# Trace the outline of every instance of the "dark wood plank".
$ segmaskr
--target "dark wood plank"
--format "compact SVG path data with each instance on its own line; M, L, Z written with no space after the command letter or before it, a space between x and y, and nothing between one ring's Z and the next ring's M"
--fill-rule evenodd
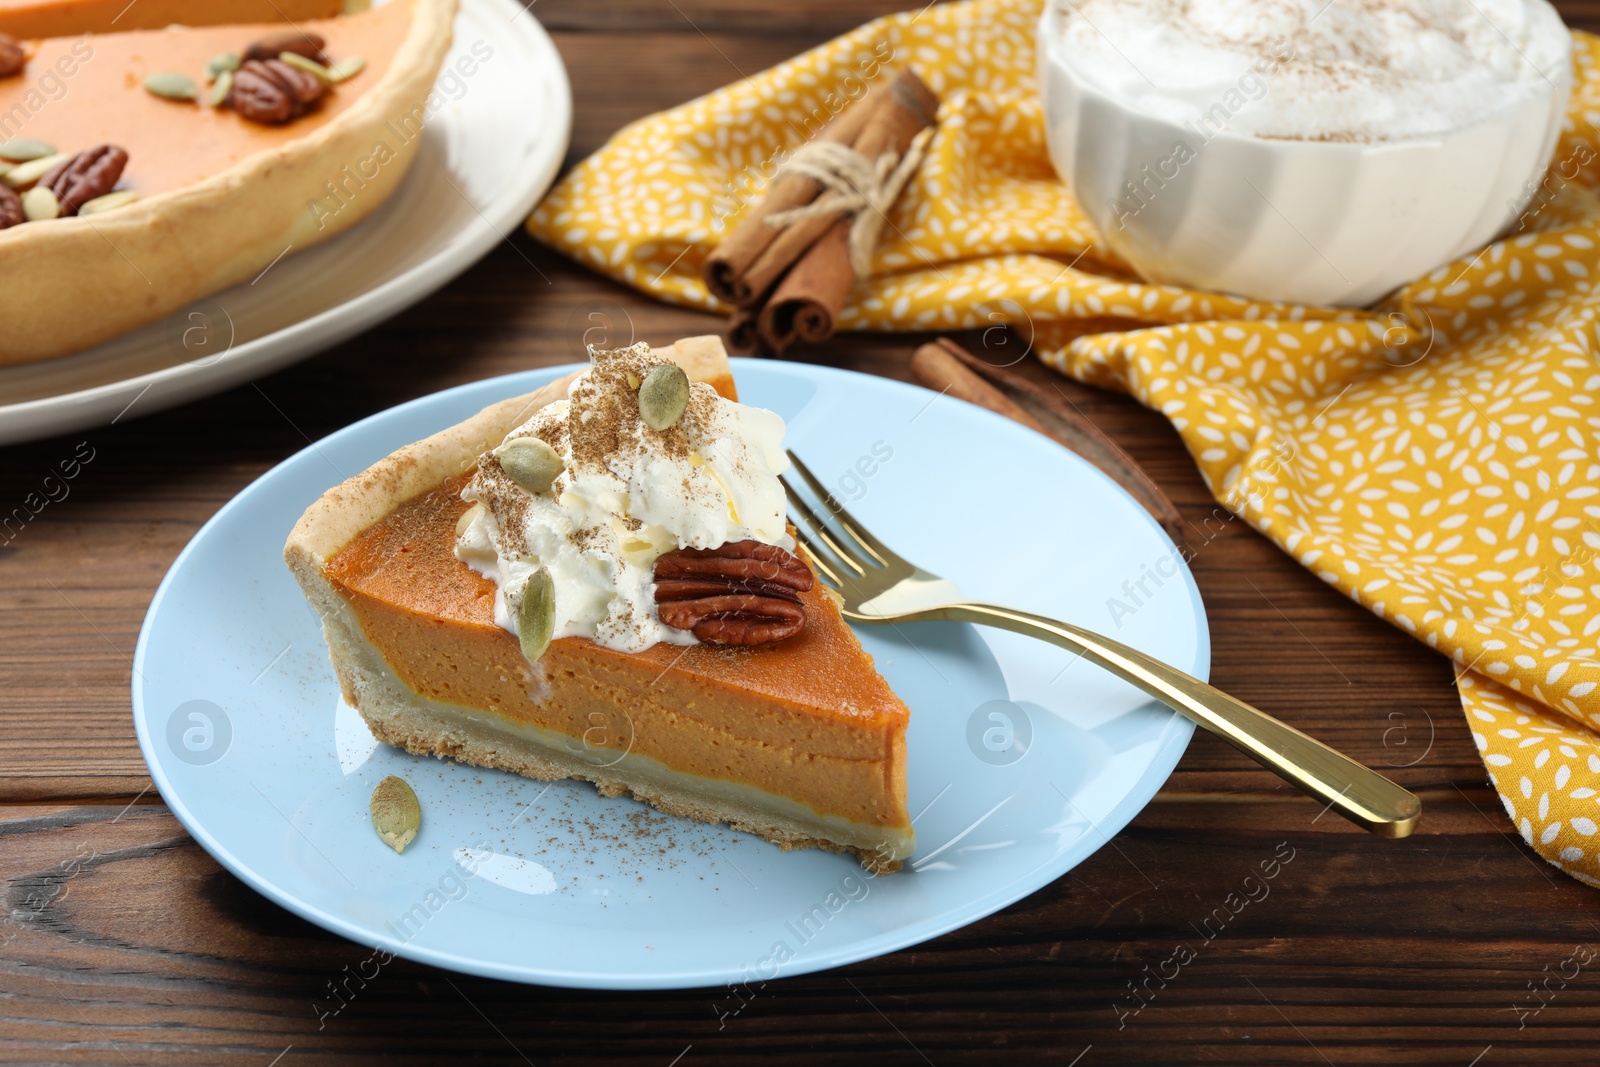
M666 1064L691 1045L682 1063L886 1063L992 1063L1000 1051L1028 1062L1081 1063L1465 1064L1493 1044L1495 1062L1589 1063L1600 985L1582 966L1540 1003L1527 991L1582 946L1600 954L1591 890L1551 872L1533 870L1522 846L1481 815L1494 798L1485 789L1430 799L1430 819L1412 840L1384 845L1286 801L1257 801L1246 818L1228 801L1161 798L1108 848L1056 883L998 915L919 948L827 973L779 980L743 993L744 1009L726 988L627 995L542 989L452 975L405 961L373 962L370 950L330 936L264 901L216 866L159 805L0 808L0 868L7 872L0 1062L263 1064L292 1046L283 1063L332 1063L352 1057L425 1065L450 1057L484 1063ZM1199 821L1211 826L1202 848L1192 841Z
M790 43L785 58L818 43L851 31L870 19L914 9L892 0L810 0L789 4L751 4L728 0L677 0L669 4L641 4L628 0L545 0L537 9L541 22L554 33L596 32L610 35L639 32L657 35L731 34L743 40L753 37L780 37Z
M827 40L831 36L808 28L796 34L776 36L737 36L714 29L703 35L684 24L685 33L665 34L628 28L606 33L556 34L556 40L568 64L577 112L568 162L573 163L597 149L622 126L673 104L684 102L783 61L804 48Z

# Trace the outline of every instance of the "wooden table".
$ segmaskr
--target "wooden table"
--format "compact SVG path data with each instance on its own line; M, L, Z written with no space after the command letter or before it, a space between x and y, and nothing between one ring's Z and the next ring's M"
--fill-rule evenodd
M1543 864L1509 826L1467 734L1446 660L1342 598L1213 504L1167 423L1122 397L1068 385L1077 403L1145 465L1196 528L1194 570L1211 614L1214 682L1393 776L1423 797L1427 812L1415 837L1394 843L1360 833L1202 732L1154 802L1116 839L1067 876L998 915L913 949L827 973L777 980L726 1021L727 990L607 994L506 985L396 960L321 1028L312 1003L368 952L280 910L222 870L183 831L151 787L129 717L130 654L156 583L199 526L253 478L306 444L376 410L462 382L572 359L592 311L652 342L719 328L715 319L651 303L515 236L441 293L360 338L306 363L209 401L3 452L0 500L8 511L84 440L96 455L70 487L0 551L0 865L6 896L0 934L0 1062L129 1064L496 1063L648 1065L874 1063L1431 1064L1596 1063L1600 963L1571 971L1600 946L1600 894ZM569 163L597 148L620 124L768 66L897 5L826 0L545 0L533 9L553 33L572 75L577 117ZM849 336L801 358L904 379L913 337ZM1273 854L1293 856L1269 887L1209 939L1198 928ZM1592 6L1567 5L1574 23L1593 23Z

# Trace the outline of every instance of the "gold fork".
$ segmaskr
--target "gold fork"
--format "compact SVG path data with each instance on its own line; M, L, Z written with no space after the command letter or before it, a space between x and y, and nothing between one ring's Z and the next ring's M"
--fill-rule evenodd
M823 579L841 595L845 617L868 624L944 620L993 626L1049 641L1097 664L1224 739L1311 796L1322 800L1353 822L1382 837L1401 838L1410 835L1421 813L1420 799L1392 781L1296 729L1152 657L1086 629L1030 613L967 599L955 584L918 567L893 552L836 502L796 455L788 453L796 471L833 519L825 519L784 479L783 484L796 515L800 541Z

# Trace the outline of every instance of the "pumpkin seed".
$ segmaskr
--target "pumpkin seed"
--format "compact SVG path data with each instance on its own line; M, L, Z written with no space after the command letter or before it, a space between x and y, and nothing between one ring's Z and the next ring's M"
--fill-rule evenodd
M153 95L166 99L178 101L193 101L199 96L197 86L193 78L180 72L163 71L150 74L143 80L144 88Z
M414 840L420 828L421 814L419 802L413 789L404 779L392 775L384 778L373 791L369 805L372 822L380 838L399 854Z
M57 218L59 214L59 205L56 195L49 187L36 186L21 195L21 203L26 221L44 221Z
M639 389L639 405L642 418L653 430L663 431L675 425L686 411L690 394L689 381L685 372L675 364L664 364L651 369L644 379Z
M110 211L131 204L139 199L139 194L132 190L120 190L90 200L81 205L78 210L78 216L93 215Z
M360 56L350 56L336 62L326 69L335 82L341 82L352 78L361 72L366 66L366 60Z
M548 443L536 437L521 437L504 443L496 452L502 468L521 488L532 493L548 492L553 482L564 469L564 463L559 453Z
M14 189L20 189L31 185L41 178L58 164L71 158L71 154L57 153L20 163L13 167L0 178L6 185Z
M555 593L553 580L547 568L539 567L525 584L517 615L518 634L522 652L529 662L537 662L547 649L552 638L555 621Z
M0 142L0 159L16 162L23 162L56 154L55 147L45 142L29 139L11 139Z
M317 78L325 85L332 85L336 80L328 68L312 59L306 57L294 52L285 51L279 54L278 58L281 62L311 74Z
M214 108L222 106L227 99L233 85L234 75L233 71L222 71L216 79L207 99L207 104Z
M238 52L224 52L213 57L206 63L206 80L215 81L224 74L232 73L241 67L241 58Z

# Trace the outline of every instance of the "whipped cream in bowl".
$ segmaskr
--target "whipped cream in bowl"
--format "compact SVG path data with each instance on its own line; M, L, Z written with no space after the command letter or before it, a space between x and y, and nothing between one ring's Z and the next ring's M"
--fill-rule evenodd
M1514 228L1555 145L1571 84L1571 35L1545 0L1049 0L1040 22L1038 55L1051 159L1108 246L1147 278L1268 300L1361 306Z
M618 651L637 652L658 643L697 644L694 633L662 623L655 600L654 564L662 555L680 549L712 549L746 540L795 551L787 526L785 496L779 476L790 465L782 447L784 422L776 413L725 399L709 386L692 381L681 417L664 430L652 429L640 415L639 389L652 370L666 363L643 344L610 352L593 351L591 366L572 383L568 396L537 411L482 460L461 496L474 504L458 526L457 557L496 583L495 618L500 627L517 634L521 603L538 571L548 574L554 597L553 638L581 636ZM499 458L530 437L546 445L560 459L560 471L545 489L534 492L511 476Z
M1279 139L1379 142L1424 138L1467 127L1547 93L1548 82L1569 63L1570 38L1558 15L1545 0L1222 0L1073 0L1058 27L1058 45L1081 79L1150 113L1197 129Z

